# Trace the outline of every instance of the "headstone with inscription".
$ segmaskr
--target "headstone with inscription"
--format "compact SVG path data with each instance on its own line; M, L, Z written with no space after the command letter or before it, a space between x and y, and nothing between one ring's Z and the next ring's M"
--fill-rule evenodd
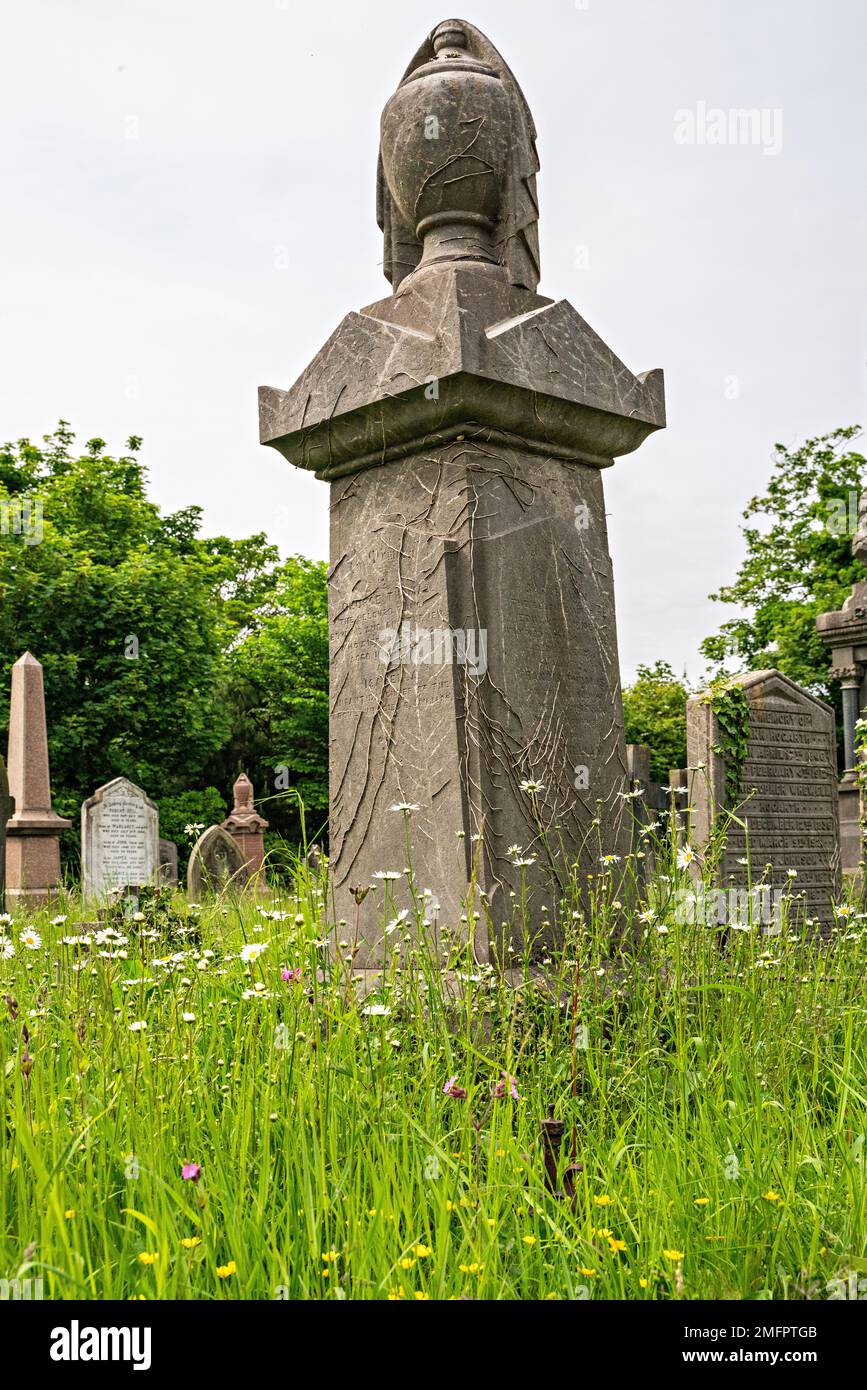
M159 866L159 810L143 790L124 777L118 777L105 784L83 803L81 813L82 883L84 894L102 896L130 888L142 887L156 882Z
M190 898L195 901L206 895L240 891L246 886L249 878L249 869L242 850L229 833L221 826L210 826L193 846L188 865L187 876L187 891Z
M720 864L721 885L744 888L761 880L767 864L772 866L765 880L771 887L803 894L807 916L827 930L833 920L832 904L839 894L841 881L835 750L835 722L833 710L776 670L749 673L740 680L749 704L748 754L741 770L740 787ZM706 841L717 816L726 805L726 768L717 723L710 703L697 696L687 702L688 757L691 769L703 763L707 770L691 774L695 836L700 843ZM749 856L751 869L742 862Z
M350 889L406 867L405 815L410 815L414 881L439 900L439 923L458 928L469 880L486 893L497 937L515 940L510 893L525 885L534 911L545 903L555 932L559 895L541 835L592 869L598 815L604 849L623 853L629 837L622 797L626 774L612 574L602 481L603 470L665 424L662 372L634 376L568 302L540 296L536 145L533 118L514 76L490 41L466 21L446 21L424 40L383 113L377 196L389 296L347 316L291 390L260 388L260 439L330 484L330 855L338 914L354 913ZM370 893L360 906L360 967L382 958L382 895ZM481 920L473 941L479 959L488 959L492 944ZM405 885L393 892L408 907Z

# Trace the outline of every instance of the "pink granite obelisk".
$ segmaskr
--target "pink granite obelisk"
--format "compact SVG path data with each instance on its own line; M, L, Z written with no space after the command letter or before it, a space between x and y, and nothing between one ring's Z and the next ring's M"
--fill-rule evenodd
M243 770L233 785L234 807L222 826L235 840L243 854L249 870L250 885L264 886L264 832L269 823L254 810L254 786Z
M59 835L71 822L55 814L51 805L49 764L42 665L27 651L12 667L8 760L9 787L17 808L7 824L6 857L6 894L9 901L40 905L55 895L61 883Z

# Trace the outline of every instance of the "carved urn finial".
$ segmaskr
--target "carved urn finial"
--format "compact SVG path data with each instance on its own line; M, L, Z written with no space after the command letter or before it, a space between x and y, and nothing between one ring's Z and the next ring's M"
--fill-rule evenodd
M467 33L460 21L451 20L440 23L434 31L432 41L438 59L446 49L446 56L458 57L467 47Z
M419 50L382 114L377 216L385 238L384 269L396 289L407 273L451 262L472 262L510 279L513 284L535 290L539 272L535 176L538 169L533 121L517 82L495 48L477 29L462 20L447 20L436 27Z

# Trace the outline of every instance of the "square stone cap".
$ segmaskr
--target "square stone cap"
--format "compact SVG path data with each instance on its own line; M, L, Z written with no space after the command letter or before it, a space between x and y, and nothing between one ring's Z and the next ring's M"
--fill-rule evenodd
M510 284L499 267L448 265L414 272L404 280L396 294L347 316L289 391L260 387L260 438L296 465L329 479L471 435L503 440L537 452L601 466L636 448L651 431L665 427L663 372L658 369L635 377L565 299L556 302Z

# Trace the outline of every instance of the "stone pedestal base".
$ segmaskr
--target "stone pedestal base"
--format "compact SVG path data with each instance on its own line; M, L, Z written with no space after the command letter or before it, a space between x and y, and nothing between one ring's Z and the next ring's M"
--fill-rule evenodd
M6 843L6 897L10 906L17 902L40 906L56 899L60 893L61 879L59 835L16 832L13 824L9 825ZM70 822L59 820L61 830Z
M853 777L844 777L838 787L839 803L841 859L841 866L844 873L855 874L860 867L861 853L860 796L857 780Z
M249 882L250 887L257 886L264 887L264 839L262 831L247 831L237 828L227 821L224 826L240 848L248 867L250 877Z

